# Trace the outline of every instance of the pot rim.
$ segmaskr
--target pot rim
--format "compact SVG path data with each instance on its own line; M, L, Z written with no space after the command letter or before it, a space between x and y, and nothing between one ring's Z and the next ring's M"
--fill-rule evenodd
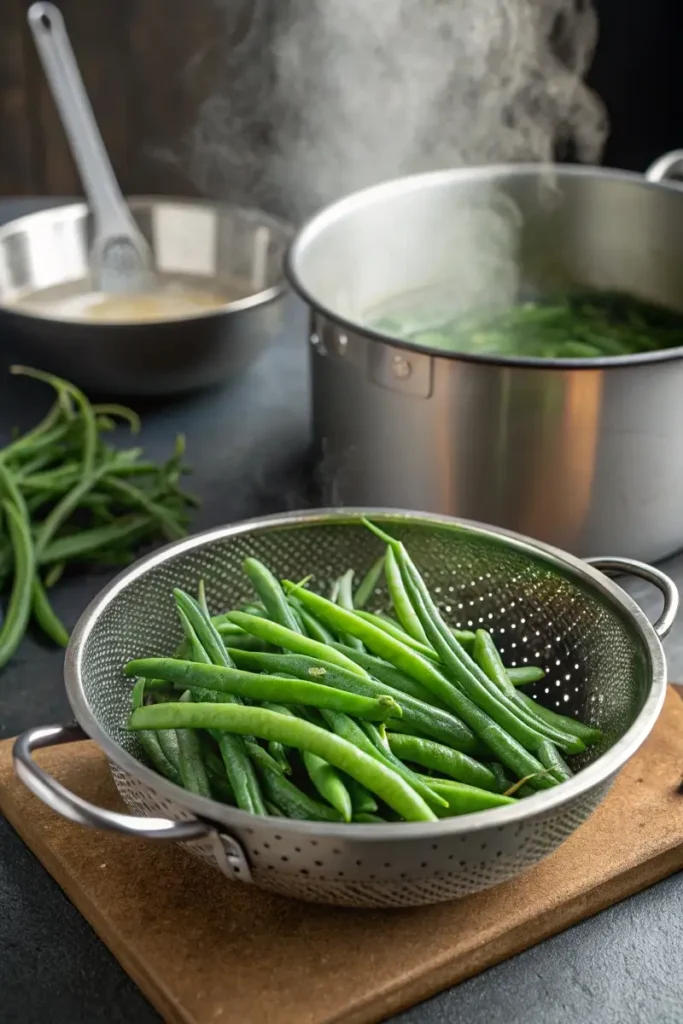
M593 566L561 550L504 529L454 517L396 509L367 507L297 511L254 518L205 531L164 546L123 571L95 597L76 624L65 656L64 675L67 697L77 722L105 753L110 762L202 820L224 827L256 831L273 828L273 819L256 816L189 792L164 778L125 750L107 733L92 711L83 686L83 659L88 640L104 611L130 583L178 555L223 539L286 527L297 528L336 523L357 524L362 517L371 517L385 522L433 525L502 539L520 551L543 558L571 572L609 599L639 633L650 661L649 688L640 711L622 737L590 765L559 786L538 792L515 805L495 808L433 822L402 822L371 825L288 820L282 827L305 835L361 841L432 838L477 832L550 814L608 783L640 747L653 729L663 706L667 687L665 658L661 642L645 613L626 592Z
M461 362L535 370L589 370L633 367L683 359L683 346L630 355L587 358L547 358L470 353L450 353L425 345L420 345L382 333L335 313L317 299L302 282L297 270L298 257L312 236L328 225L341 219L356 208L365 206L378 194L403 194L418 191L426 185L438 185L453 181L479 180L483 181L509 177L540 177L544 174L555 174L565 178L598 177L637 184L647 189L665 189L683 200L683 186L671 180L654 181L636 172L601 167L564 164L506 163L424 172L395 178L355 191L328 205L308 219L301 227L287 249L284 262L285 276L294 290L313 311L340 327L349 335L449 362Z

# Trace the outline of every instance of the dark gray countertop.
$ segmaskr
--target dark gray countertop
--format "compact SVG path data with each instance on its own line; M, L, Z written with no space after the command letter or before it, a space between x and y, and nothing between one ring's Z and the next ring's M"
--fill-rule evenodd
M471 1024L564 1024L568 1021L598 1021L602 1024L679 1024L683 1019L683 977L679 952L683 945L683 876L678 875L541 945L399 1016L400 1024L443 1024L460 1019ZM308 395L302 311L293 308L290 331L239 381L203 395L145 406L142 442L153 457L165 455L176 432L186 433L189 457L195 469L192 486L205 502L195 522L198 529L263 513L305 505L305 463L308 440ZM0 818L0 1021L32 1024L49 1019L67 1022L151 1022L159 1019L82 918L4 820ZM33 725L70 718L61 680L60 654L29 637L0 678L0 739ZM32 424L48 402L46 394L30 382L6 378L3 341L0 336L0 442L11 426ZM61 584L55 599L58 611L70 625L108 577L94 575ZM671 678L683 678L683 621L666 643ZM37 201L0 202L0 222L38 206ZM658 600L646 585L634 583L629 590L653 616ZM683 587L683 555L669 561L666 568Z

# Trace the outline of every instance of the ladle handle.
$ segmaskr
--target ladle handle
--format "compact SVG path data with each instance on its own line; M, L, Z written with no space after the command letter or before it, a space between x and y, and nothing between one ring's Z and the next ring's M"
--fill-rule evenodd
M60 11L52 3L40 2L30 6L27 16L29 25L82 181L97 224L97 233L107 236L130 235L137 237L138 230L122 195L93 113Z

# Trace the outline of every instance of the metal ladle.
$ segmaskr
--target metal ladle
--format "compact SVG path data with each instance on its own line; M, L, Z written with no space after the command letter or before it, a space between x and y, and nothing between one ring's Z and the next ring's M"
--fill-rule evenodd
M89 256L91 277L94 288L105 293L135 293L148 292L154 289L151 250L135 222L121 192L94 116L60 11L52 3L38 2L29 7L27 18L54 99L93 214L94 222L94 237Z

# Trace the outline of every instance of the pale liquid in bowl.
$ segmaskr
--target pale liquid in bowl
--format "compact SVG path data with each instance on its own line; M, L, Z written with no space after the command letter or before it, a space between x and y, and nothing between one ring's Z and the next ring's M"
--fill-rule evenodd
M159 287L152 292L136 294L110 294L89 290L86 282L76 282L30 293L11 304L14 310L52 319L106 323L136 323L166 321L196 316L218 310L253 293L254 289L246 281L232 280L219 288L205 287L183 281L160 282Z

